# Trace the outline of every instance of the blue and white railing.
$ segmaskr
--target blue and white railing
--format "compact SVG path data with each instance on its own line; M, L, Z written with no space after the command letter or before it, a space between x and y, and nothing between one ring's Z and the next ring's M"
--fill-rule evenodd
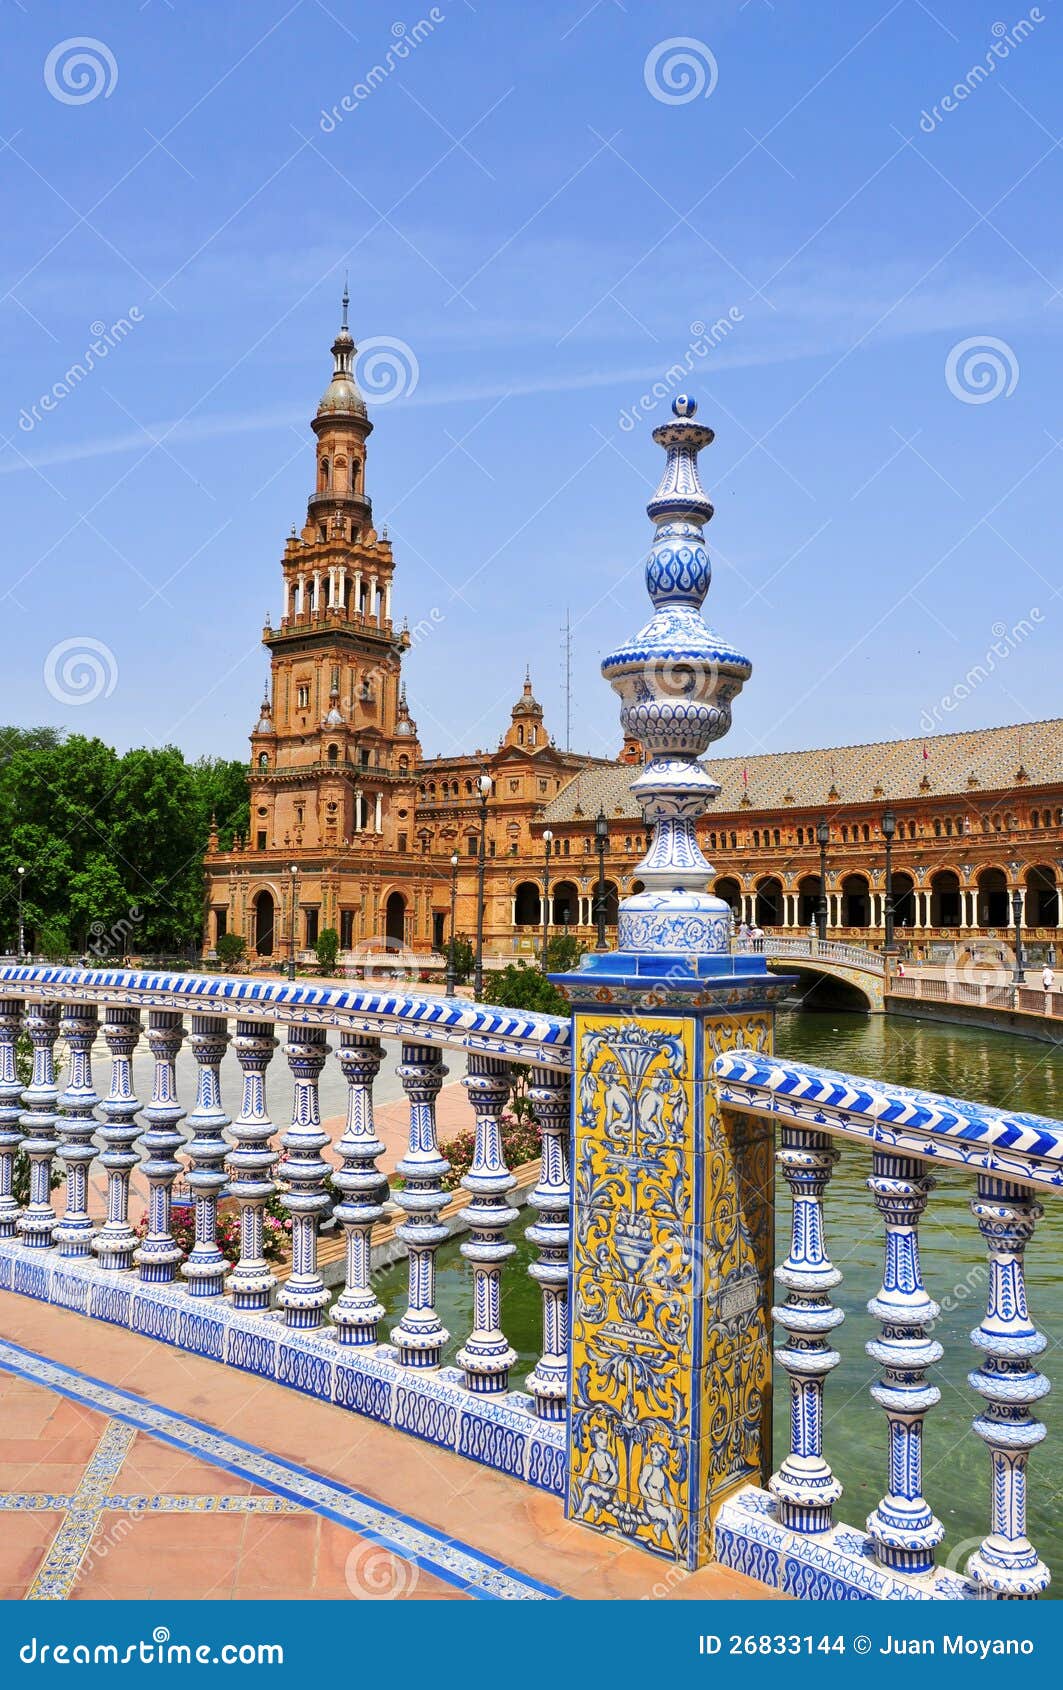
M1027 1465L1046 1430L1033 1411L1051 1385L1037 1364L1049 1341L1033 1324L1027 1302L1023 1253L1044 1210L1038 1198L1063 1193L1063 1124L1034 1115L1014 1114L741 1050L717 1057L712 1068L721 1101L731 1109L778 1120L777 1162L792 1194L791 1246L775 1276L787 1295L773 1315L789 1336L776 1355L791 1380L791 1449L770 1482L770 1516L750 1498L726 1511L717 1544L743 1565L753 1543L758 1556L786 1548L804 1560L809 1580L795 1594L826 1595L860 1590L869 1595L906 1594L909 1586L886 1587L885 1574L912 1578L911 1595L1031 1598L1048 1588L1050 1574L1026 1533ZM917 1232L932 1191L934 1165L965 1169L976 1177L971 1208L989 1260L986 1312L971 1336L978 1358L968 1382L985 1401L972 1426L988 1448L991 1470L989 1530L959 1578L935 1569L935 1552L945 1533L922 1491L923 1423L941 1397L929 1374L944 1352L931 1331L940 1311L923 1282ZM842 1491L824 1452L824 1397L827 1378L841 1358L833 1343L844 1316L832 1298L843 1277L829 1257L825 1195L845 1140L871 1149L870 1189L884 1229L883 1284L868 1306L882 1333L866 1347L882 1374L871 1390L887 1421L886 1485L861 1544L847 1528L834 1528L833 1511Z
M372 1414L554 1490L562 1489L568 1338L570 1021L447 998L191 975L10 965L0 968L0 1285L125 1325ZM518 1214L507 1199L516 1182L504 1159L500 1126L516 1068L524 1068L542 1146L541 1176L527 1199L536 1216L527 1234L540 1253L530 1271L543 1296L543 1350L522 1391L509 1389L514 1355L500 1326L501 1274L515 1247L507 1235ZM474 1324L452 1369L439 1367L449 1337L436 1308L436 1253L450 1234L440 1215L449 1201L435 1115L447 1049L463 1053L476 1128L462 1248L473 1278ZM385 1039L401 1043L399 1076L409 1104L409 1136L393 1198L405 1216L397 1230L408 1254L408 1306L389 1335L371 1282L372 1237L388 1195L373 1118L373 1090ZM347 1086L347 1121L331 1166L318 1098L332 1033L338 1035L338 1058ZM276 1195L292 1217L292 1265L279 1291L262 1248L267 1204ZM346 1281L334 1305L318 1264L318 1224L329 1205L346 1238ZM267 1109L265 1075L280 1042L294 1082L291 1121L278 1143ZM187 1257L173 1236L173 1191L182 1174L193 1196L196 1237ZM232 1197L240 1214L240 1259L231 1267L217 1243L218 1203ZM231 1043L242 1074L242 1107L232 1120L222 1106L220 1068ZM177 1059L186 1037L197 1066L196 1100L187 1117L178 1096ZM143 1106L134 1094L132 1057L143 1035L154 1059L152 1095ZM131 1178L137 1168L149 1185L148 1228L140 1239L130 1217ZM89 1213L89 1171L97 1159L107 1178L107 1218L98 1221ZM30 1165L28 1202L20 1209L13 1191L18 1150ZM95 1086L92 1058L102 1038L111 1066L105 1096ZM17 1071L21 1035L33 1050L29 1084ZM66 1045L66 1088L57 1084L56 1046ZM53 1193L54 1169L66 1177Z

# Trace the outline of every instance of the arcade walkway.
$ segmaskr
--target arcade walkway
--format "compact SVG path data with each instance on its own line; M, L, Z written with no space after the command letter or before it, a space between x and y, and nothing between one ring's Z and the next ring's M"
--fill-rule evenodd
M185 1598L438 1599L758 1598L769 1593L739 1574L711 1568L689 1576L648 1554L564 1521L560 1501L456 1456L282 1387L69 1313L2 1292L0 1299L0 1511L0 1599Z

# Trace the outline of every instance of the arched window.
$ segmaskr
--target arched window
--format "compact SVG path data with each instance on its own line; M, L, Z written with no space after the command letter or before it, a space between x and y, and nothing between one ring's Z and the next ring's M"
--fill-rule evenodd
M524 729L523 725L518 725L518 744L522 746L524 745Z
M258 766L261 768L268 768L269 764L269 758L267 753L263 751L258 755Z
M350 467L350 476L349 481L350 491L353 493L357 491L360 467L360 461L356 459L352 459Z
M409 764L409 760L407 756L403 755L399 757L398 763L399 773L404 774L408 773Z
M327 492L330 488L331 480L330 464L328 458L322 458L320 462L320 485L321 491Z
M338 747L334 744L330 744L327 751L328 763L335 764L338 760Z

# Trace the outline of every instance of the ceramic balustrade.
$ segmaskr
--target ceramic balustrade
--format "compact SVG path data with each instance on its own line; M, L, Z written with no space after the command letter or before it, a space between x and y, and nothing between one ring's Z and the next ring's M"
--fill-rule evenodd
M450 1338L435 1307L435 1254L451 1235L455 1199L444 1183L450 1167L439 1148L434 1105L447 1072L442 1053L449 1047L467 1059L466 1085L476 1125L476 1150L463 1186L474 1320L457 1358L465 1391L506 1400L514 1354L500 1331L501 1278L515 1247L504 1235L518 1212L508 1202L515 1182L502 1151L502 1121L516 1063L531 1072L530 1106L542 1129L542 1172L529 1198L538 1218L528 1231L540 1254L529 1272L543 1295L543 1352L528 1381L527 1411L545 1424L563 1418L567 1389L569 1021L434 998L406 999L370 988L341 992L232 981L18 965L0 985L0 1239L18 1237L24 1249L86 1259L118 1286L129 1280L157 1287L310 1333L324 1326L345 1351L380 1353L412 1373L438 1374ZM409 1110L409 1141L398 1166L394 1206L380 1160L386 1151L374 1125L373 1090L388 1039L401 1039L399 1071ZM388 1346L375 1284L374 1233L393 1206L405 1212L396 1232L407 1253L409 1294ZM266 1071L280 1041L292 1075L292 1114L278 1151L266 1096ZM321 1119L320 1080L332 1050L347 1084L347 1121L334 1147ZM331 1214L345 1241L344 1282L335 1296L319 1265L321 1227ZM231 1122L222 1102L223 1063L231 1043L241 1079L241 1107ZM133 1086L133 1056L143 1034L153 1059L151 1097L141 1106ZM284 1227L277 1210L289 1218L292 1260L287 1274L266 1260L265 1239ZM187 1118L179 1096L178 1061L186 1040L197 1069L196 1098ZM219 1216L227 1204L239 1213L239 1258L232 1263L219 1243ZM179 1236L183 1177L194 1209L194 1239L186 1253ZM134 1175L147 1186L147 1216L137 1231L129 1214ZM30 1200L21 1208L15 1194L19 1152L29 1164ZM93 1079L93 1053L109 1060L109 1085L101 1098ZM52 1203L54 1167L66 1175L59 1219ZM19 1070L32 1052L32 1075Z
M839 1552L834 1509L842 1490L829 1465L824 1428L830 1421L829 1375L842 1359L832 1337L845 1316L837 1295L843 1279L827 1253L829 1177L847 1145L872 1154L869 1188L883 1228L882 1284L867 1306L881 1330L865 1347L882 1372L869 1391L885 1414L885 1490L867 1521L864 1560L884 1575L912 1581L912 1594L1030 1600L1047 1589L1051 1576L1027 1534L1028 1462L1047 1431L1032 1411L1051 1385L1035 1364L1049 1344L1030 1319L1024 1253L1043 1211L1039 1196L1058 1196L1063 1183L1063 1123L1032 1115L1017 1115L740 1049L718 1057L712 1068L721 1100L730 1111L776 1118L781 1140L777 1158L791 1193L791 1249L775 1274L789 1294L772 1315L788 1336L775 1355L789 1377L792 1407L790 1449L769 1484L782 1526L819 1547L808 1554L853 1579L853 1551ZM990 1468L990 1527L959 1578L935 1563L945 1531L923 1491L922 1453L925 1421L941 1397L933 1374L944 1353L935 1331L940 1311L924 1281L917 1234L935 1182L934 1165L963 1169L977 1181L971 1206L988 1260L986 1314L970 1338L980 1357L968 1383L984 1400L972 1428L988 1449ZM907 1594L904 1583L867 1594Z

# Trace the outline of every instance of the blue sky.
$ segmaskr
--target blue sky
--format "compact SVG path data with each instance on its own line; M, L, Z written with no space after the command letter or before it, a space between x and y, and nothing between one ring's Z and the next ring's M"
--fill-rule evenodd
M367 485L397 550L396 613L433 624L405 668L427 753L494 744L529 662L554 733L562 737L560 622L572 612L573 744L605 755L620 744L615 700L598 673L600 658L647 619L641 571L667 398L638 409L677 362L718 437L701 462L717 513L708 533L716 571L706 616L755 663L722 753L881 739L1058 714L1062 647L1058 526L1063 487L1058 104L1061 21L1052 0L1028 10L969 0L661 4L623 0L413 5L280 0L225 7L187 0L4 7L3 227L2 721L56 723L118 744L176 742L188 752L243 756L266 670L260 624L280 608L279 556L292 521L302 524L313 462L308 422L325 382L345 269L355 338L397 346L399 391L374 407ZM103 326L120 325L105 356L47 409L40 406ZM728 320L712 348L695 326Z

